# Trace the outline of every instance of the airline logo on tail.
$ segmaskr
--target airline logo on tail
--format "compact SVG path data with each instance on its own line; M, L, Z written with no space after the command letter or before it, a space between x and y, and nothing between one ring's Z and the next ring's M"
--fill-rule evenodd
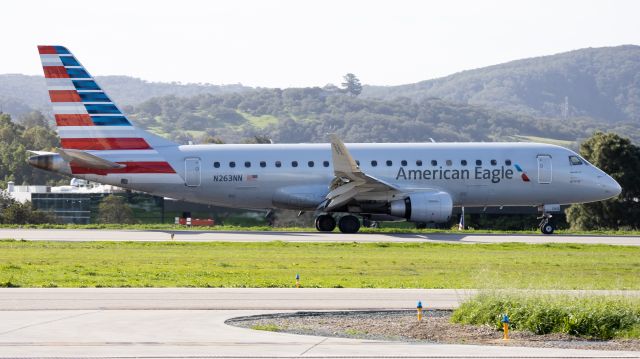
M175 173L172 167L162 159L145 138L144 132L134 127L131 123L78 61L64 46L38 46L48 89L63 150L73 150L88 151L95 155L101 153L96 151L108 151L112 154L120 155L117 164L123 164L122 168L93 168L71 163L72 174L145 173Z

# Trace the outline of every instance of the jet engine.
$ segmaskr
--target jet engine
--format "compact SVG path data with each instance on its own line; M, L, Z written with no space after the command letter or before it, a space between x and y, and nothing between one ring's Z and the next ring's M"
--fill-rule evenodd
M430 222L441 223L449 221L451 217L453 204L451 197L448 193L440 191L441 192L422 192L412 193L403 199L390 202L390 206L389 211L392 216L401 217L413 222Z

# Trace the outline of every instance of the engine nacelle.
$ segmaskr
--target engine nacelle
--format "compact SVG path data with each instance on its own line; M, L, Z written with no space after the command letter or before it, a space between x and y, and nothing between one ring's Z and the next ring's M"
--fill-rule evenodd
M450 195L445 192L419 192L410 194L404 199L390 202L390 213L392 216L401 217L413 222L428 222L443 223L449 221L452 213L453 203Z

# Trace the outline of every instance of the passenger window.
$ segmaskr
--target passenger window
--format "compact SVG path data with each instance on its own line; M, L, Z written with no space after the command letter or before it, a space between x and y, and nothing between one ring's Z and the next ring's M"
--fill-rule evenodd
M407 161L406 160L402 160L401 163L402 166L407 166Z
M422 161L420 160L416 160L416 166L422 166Z
M476 166L481 166L482 165L482 161L480 160L476 160Z
M296 161L292 161L291 165L292 167L296 167L298 166L298 162Z
M323 161L323 166L325 167L329 167L330 164L329 161Z
M448 166L452 166L452 160L446 160L446 165Z
M276 161L275 163L275 167L280 168L282 165L281 161Z
M431 160L431 165L433 166L437 166L438 163L437 160Z
M506 161L505 159L505 165L510 166L512 164L511 160L507 159Z
M312 161L308 161L308 167L314 167L314 162Z
M461 165L463 166L467 166L467 161L465 160L461 160Z
M377 161L376 160L372 160L371 162L371 166L374 167L378 166L377 165Z
M569 156L569 160L571 165L582 165L583 163L581 159L579 157L575 156L571 155L573 156Z
M246 168L250 168L251 166L251 162L247 161L244 163L244 165Z
M215 167L213 168L219 168L220 167L220 163L218 162L214 162L213 166Z
M392 166L393 164L394 163L390 160L387 160L386 163L387 166Z
M497 165L497 161L494 159L493 159L490 161L492 166L496 166Z
M236 165L235 162L231 161L233 162L229 162L229 167L231 168L235 168Z
M266 162L264 161L260 161L260 167L264 168L265 166L266 168Z

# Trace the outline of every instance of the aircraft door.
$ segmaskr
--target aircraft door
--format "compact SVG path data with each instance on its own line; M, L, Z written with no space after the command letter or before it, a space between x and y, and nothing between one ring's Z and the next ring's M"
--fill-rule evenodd
M537 155L538 173L538 182L541 184L548 184L552 182L552 160L551 156L547 155Z
M195 187L200 186L201 180L201 164L200 158L185 158L185 185L191 187Z

